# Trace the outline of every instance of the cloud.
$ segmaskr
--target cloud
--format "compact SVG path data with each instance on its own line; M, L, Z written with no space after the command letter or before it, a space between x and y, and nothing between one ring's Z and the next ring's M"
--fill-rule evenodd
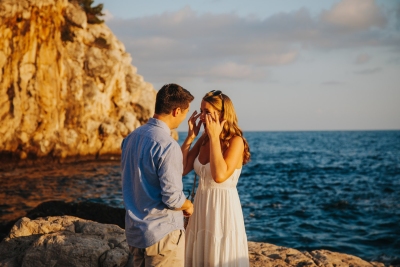
M364 64L370 61L371 57L367 54L363 53L364 54L359 54L354 61L355 64Z
M391 58L387 60L387 63L396 65L399 64L400 64L400 56L396 56L398 57L391 57Z
M383 68L377 67L376 68L372 68L366 69L359 71L354 71L355 75L356 74L364 75L369 74L367 75L377 73L383 70L381 69Z
M229 78L236 79L240 78L249 81L258 81L268 76L268 70L275 66L291 64L300 59L304 50L326 50L359 48L374 46L384 46L397 47L400 40L399 35L388 35L378 28L385 26L385 20L382 12L373 0L343 0L329 10L323 12L318 16L314 16L305 8L289 12L278 13L263 19L255 17L241 17L235 13L215 14L210 13L200 14L193 10L188 6L175 12L167 12L155 15L132 19L121 19L113 18L106 23L124 44L127 50L132 56L140 74L154 81L165 79L205 79L223 80ZM360 63L369 59L361 57L355 60ZM357 15L353 13L359 4ZM352 30L342 30L347 28Z
M344 83L339 81L325 81L327 82L323 82L322 85L331 86L337 86L344 85Z
M400 19L400 3L398 3L396 10L396 15L397 19Z
M199 73L202 77L205 77L206 82L215 81L224 81L245 80L249 80L258 81L265 80L266 76L263 72L248 65L238 64L234 62L227 62L213 67L205 72Z
M268 66L273 65L277 66L280 65L284 65L289 64L293 62L297 59L298 55L298 51L293 51L269 53L267 53L263 55L249 57L246 61L248 63L252 63L252 64Z
M343 0L338 3L330 10L322 13L322 20L332 25L339 27L339 28L352 31L357 30L363 30L368 29L371 27L378 27L382 28L386 25L387 21L383 13L376 4L374 0Z
M395 15L395 21L397 29L400 29L400 3L398 3L396 8L395 9L396 14Z

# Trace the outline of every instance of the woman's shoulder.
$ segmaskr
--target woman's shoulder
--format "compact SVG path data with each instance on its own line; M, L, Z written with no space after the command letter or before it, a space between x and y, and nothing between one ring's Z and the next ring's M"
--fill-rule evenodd
M243 146L243 138L240 136L236 135L234 136L229 140L229 144L230 146L235 145Z
M243 140L243 137L238 135L234 135L230 140L241 141Z

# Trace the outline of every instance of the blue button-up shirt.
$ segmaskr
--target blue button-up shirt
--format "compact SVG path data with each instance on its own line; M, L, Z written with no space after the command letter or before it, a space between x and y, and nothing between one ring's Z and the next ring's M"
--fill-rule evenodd
M178 229L184 230L183 223L183 215L182 211L176 211L172 209L181 208L184 203L186 198L183 192L182 176L183 168L183 158L181 150L178 144L170 135L170 129L164 122L151 117L148 123L138 128L128 135L123 141L121 146L122 150L121 166L122 168L122 186L124 205L126 210L125 223L125 230L127 239L127 243L131 246L139 248L146 248L156 243L169 233Z

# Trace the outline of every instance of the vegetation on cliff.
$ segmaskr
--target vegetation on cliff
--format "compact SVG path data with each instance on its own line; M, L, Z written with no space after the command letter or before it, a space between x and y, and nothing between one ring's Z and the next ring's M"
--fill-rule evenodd
M90 24L94 24L103 23L104 21L97 17L105 15L102 13L103 5L104 4L100 4L96 6L92 6L94 0L71 0L73 1L77 1L81 7L82 7L85 12L87 16L87 22Z

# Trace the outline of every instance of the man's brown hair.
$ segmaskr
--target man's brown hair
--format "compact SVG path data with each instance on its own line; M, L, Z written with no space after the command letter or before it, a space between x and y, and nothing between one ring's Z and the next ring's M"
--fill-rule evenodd
M187 109L194 98L189 91L177 84L171 83L172 84L167 84L162 87L158 92L156 97L155 112L157 114L171 114L172 110L176 108Z

